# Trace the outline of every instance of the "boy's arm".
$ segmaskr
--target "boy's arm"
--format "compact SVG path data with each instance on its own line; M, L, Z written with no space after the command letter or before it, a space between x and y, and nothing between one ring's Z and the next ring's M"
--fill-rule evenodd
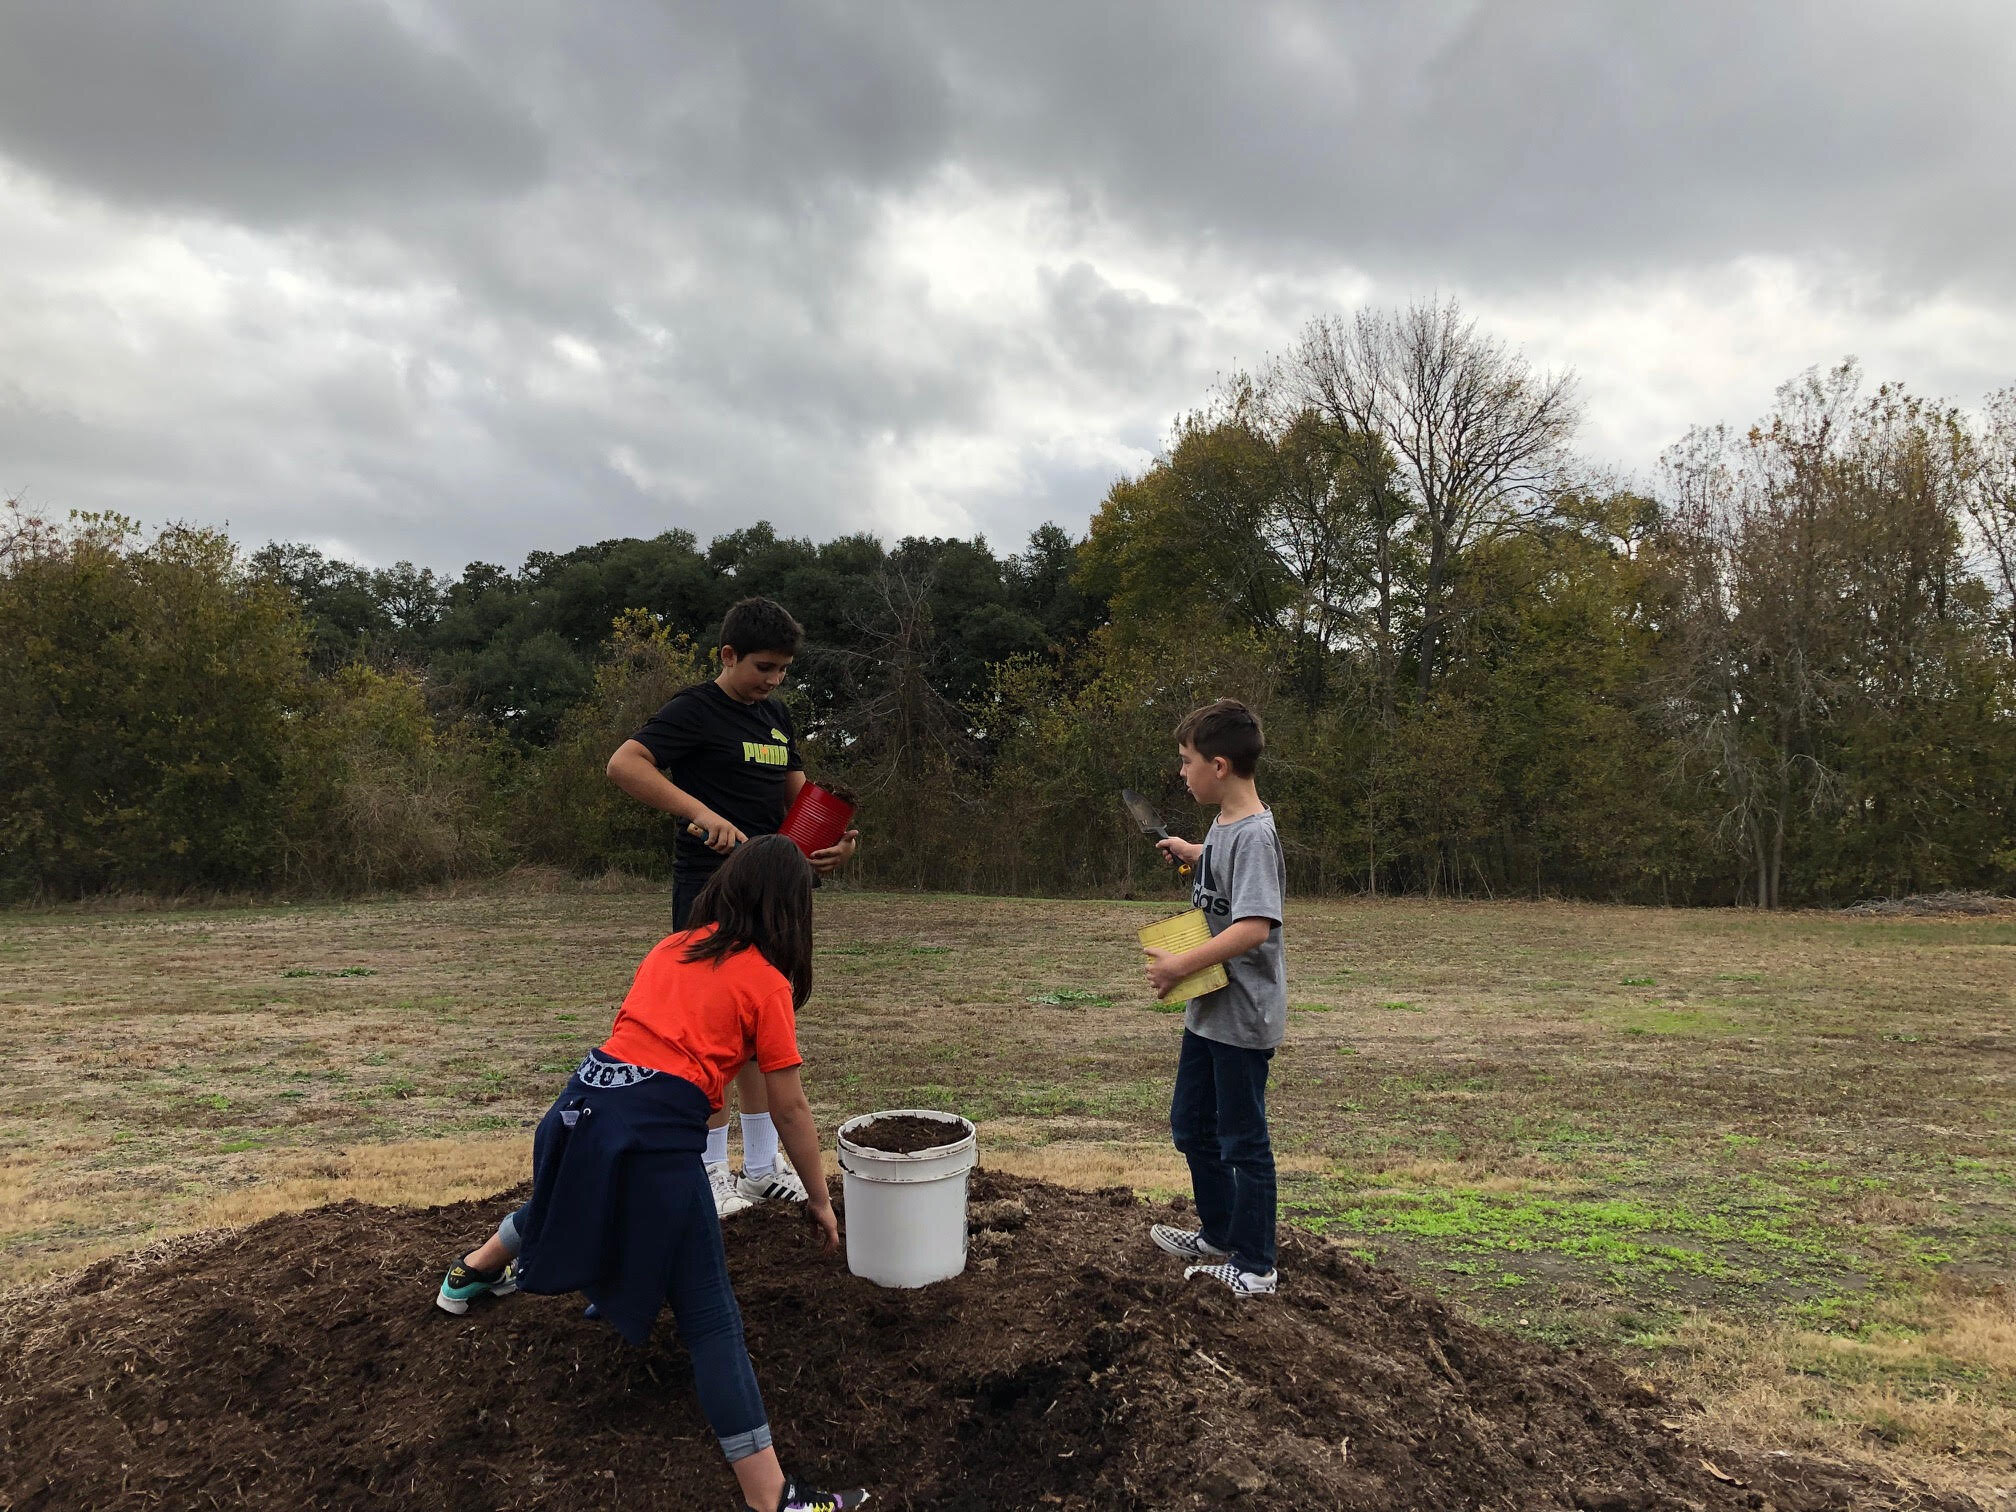
M1258 947L1266 941L1276 921L1266 918L1249 917L1236 920L1207 942L1182 953L1150 948L1148 970L1150 982L1158 998L1184 978Z
M610 758L605 773L623 792L650 806L705 829L708 847L725 854L746 837L734 826L664 776L650 750L634 738L625 741Z
M1151 980L1156 982L1158 996L1189 973L1221 963L1263 944L1274 926L1282 921L1285 903L1285 876L1278 838L1270 826L1264 829L1243 827L1233 835L1220 872L1226 910L1233 922L1206 944L1166 960L1151 963Z
M831 873L852 857L858 847L859 831L850 829L846 831L837 845L812 853L809 858L815 872L823 876ZM809 779L802 768L794 768L787 774L786 797L788 803L795 800Z

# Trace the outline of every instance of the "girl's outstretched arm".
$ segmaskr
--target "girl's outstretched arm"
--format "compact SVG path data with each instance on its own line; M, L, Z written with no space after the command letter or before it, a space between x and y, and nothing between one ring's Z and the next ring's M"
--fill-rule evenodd
M804 1184L808 1195L807 1210L822 1232L822 1252L831 1253L839 1247L839 1228L827 1191L817 1129L805 1095L799 1066L765 1074L771 1113L782 1146Z

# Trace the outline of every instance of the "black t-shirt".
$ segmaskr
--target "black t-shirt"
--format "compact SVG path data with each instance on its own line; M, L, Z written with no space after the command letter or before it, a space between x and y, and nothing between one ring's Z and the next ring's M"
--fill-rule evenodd
M659 769L678 786L751 837L777 832L788 809L788 773L803 770L790 717L780 700L769 698L753 704L738 703L712 681L681 690L632 737L648 749ZM675 870L683 874L710 874L725 858L689 833L683 820L676 827Z

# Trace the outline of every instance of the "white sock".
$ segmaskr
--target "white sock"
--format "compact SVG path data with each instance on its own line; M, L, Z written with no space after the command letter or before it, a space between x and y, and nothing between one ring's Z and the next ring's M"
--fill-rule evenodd
M745 1114L741 1115L745 1175L755 1177L768 1174L775 1169L779 1144L778 1136L771 1114Z
M708 1166L725 1165L728 1158L728 1131L725 1124L718 1128L709 1128L704 1161Z

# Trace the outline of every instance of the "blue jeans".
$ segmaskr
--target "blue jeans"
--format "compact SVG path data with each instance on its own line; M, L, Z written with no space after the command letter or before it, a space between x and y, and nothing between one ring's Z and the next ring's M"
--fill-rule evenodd
M675 872L673 888L673 917L672 932L676 933L685 929L695 900L712 876L712 872L695 876Z
M1273 1051L1226 1045L1184 1030L1170 1112L1173 1143L1188 1159L1200 1229L1206 1242L1229 1253L1241 1269L1259 1274L1274 1270L1277 1189L1275 1167L1266 1120L1265 1089Z
M691 1361L696 1392L703 1412L731 1463L772 1446L771 1430L753 1368L745 1347L742 1317L729 1280L720 1225L700 1154L685 1151L661 1156L674 1197L671 1211L652 1215L667 1233L667 1297ZM530 1201L504 1219L497 1230L501 1241L514 1258L522 1252L532 1207Z

